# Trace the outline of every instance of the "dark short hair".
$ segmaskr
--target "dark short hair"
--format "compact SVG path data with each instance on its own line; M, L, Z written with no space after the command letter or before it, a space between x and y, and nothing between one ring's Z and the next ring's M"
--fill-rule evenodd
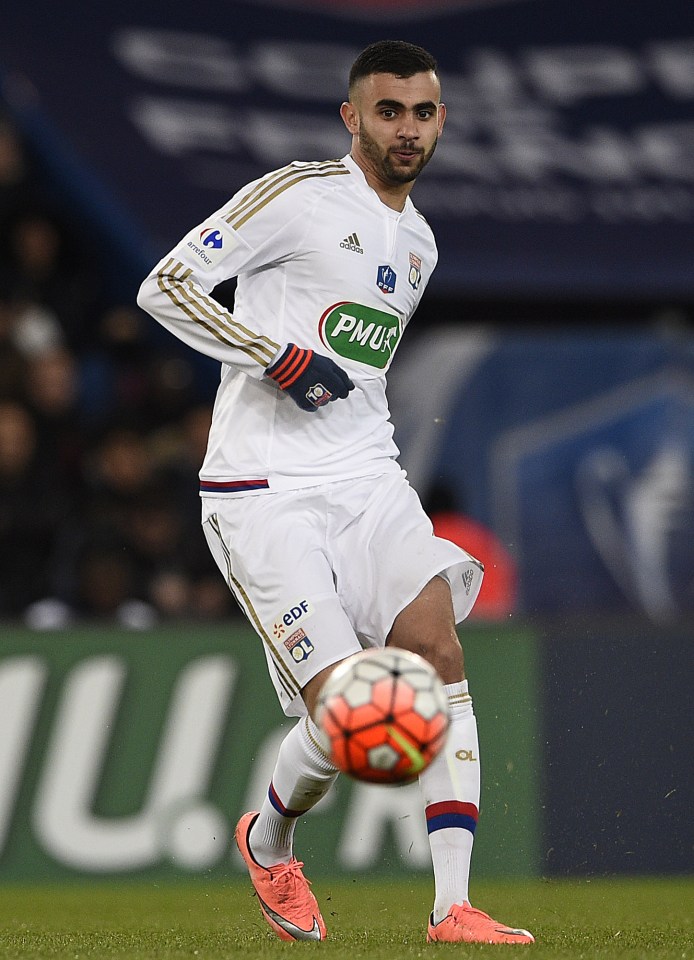
M356 82L363 78L376 73L390 73L399 77L408 78L419 72L437 72L438 66L434 57L422 47L401 40L386 40L376 42L366 47L353 63L349 76L349 88L351 92Z

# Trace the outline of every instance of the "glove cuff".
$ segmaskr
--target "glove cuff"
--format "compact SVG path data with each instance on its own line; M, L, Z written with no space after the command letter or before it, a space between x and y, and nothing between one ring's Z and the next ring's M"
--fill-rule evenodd
M307 369L313 356L313 350L300 348L293 343L289 343L286 350L271 367L266 368L266 375L275 381L282 390L286 390L294 384Z

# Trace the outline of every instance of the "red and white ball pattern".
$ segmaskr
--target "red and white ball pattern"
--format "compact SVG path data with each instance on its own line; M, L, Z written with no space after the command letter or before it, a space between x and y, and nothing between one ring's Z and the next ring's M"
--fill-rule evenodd
M433 760L444 744L449 725L448 700L442 683L433 667L419 655L397 648L364 650L350 657L337 666L324 685L319 700L318 719L327 752L338 769L356 779L372 783L397 784L412 782Z

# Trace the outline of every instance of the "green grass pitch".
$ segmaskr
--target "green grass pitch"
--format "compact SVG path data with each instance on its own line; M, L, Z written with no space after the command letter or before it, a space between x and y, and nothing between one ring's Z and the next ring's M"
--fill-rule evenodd
M329 940L321 944L287 944L277 941L261 919L249 884L236 881L227 885L200 882L173 886L93 884L52 887L0 887L0 956L6 960L95 960L121 958L136 960L263 958L285 957L318 950L326 960L396 960L432 956L491 955L500 951L530 951L533 957L557 960L636 960L640 958L694 960L694 879L595 879L476 884L474 902L501 921L531 929L539 942L530 947L426 945L425 924L431 896L431 883L418 879L411 882L323 881L314 884L329 930Z

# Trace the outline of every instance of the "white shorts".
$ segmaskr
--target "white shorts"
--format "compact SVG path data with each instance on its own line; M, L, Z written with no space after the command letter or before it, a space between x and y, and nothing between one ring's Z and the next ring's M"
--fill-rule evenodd
M203 528L212 553L233 593L263 642L270 674L285 714L298 717L307 713L299 693L309 680L327 666L363 648L384 646L395 618L436 574L445 577L451 586L456 623L467 617L481 588L483 565L451 542L435 537L428 517L402 472L342 481L292 491L228 499L202 498Z

